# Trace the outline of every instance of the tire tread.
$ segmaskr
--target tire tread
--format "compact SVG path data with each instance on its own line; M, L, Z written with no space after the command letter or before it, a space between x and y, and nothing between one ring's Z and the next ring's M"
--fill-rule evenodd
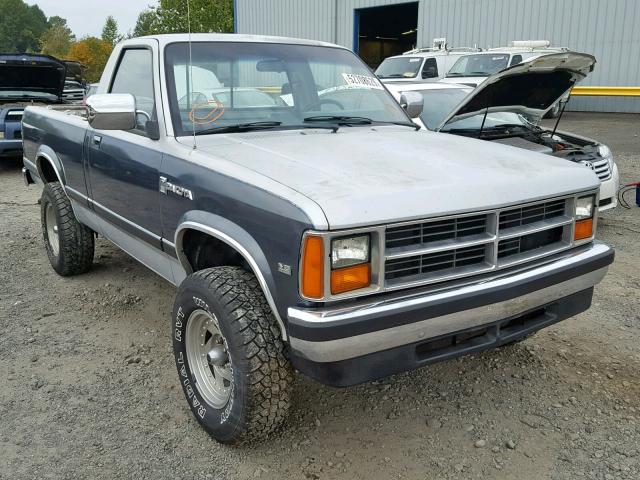
M42 211L42 224L45 243L47 242L45 216L46 202L51 202L56 210L58 215L59 256L58 268L54 267L61 276L71 276L87 272L91 267L93 261L95 244L93 231L84 225L78 222L73 212L70 201L59 182L50 182L45 185L43 192ZM53 265L55 260L47 245L47 252Z
M248 443L263 440L277 430L287 416L291 403L290 392L293 379L293 370L285 354L285 345L270 307L255 276L239 267L223 266L204 269L191 275L190 280L201 283L216 296L225 310L232 330L240 338L238 343L246 354L244 359L248 364L247 382L250 386L247 390L245 423L239 427L243 430L238 433L230 443Z

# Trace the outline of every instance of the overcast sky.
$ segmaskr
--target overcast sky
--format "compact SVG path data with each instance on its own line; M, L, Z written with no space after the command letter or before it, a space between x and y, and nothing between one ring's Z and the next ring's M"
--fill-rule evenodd
M69 26L78 38L88 35L93 36L100 36L106 17L110 14L116 19L120 33L125 33L134 27L139 13L149 5L157 5L157 0L24 0L28 4L37 4L47 17L60 16L67 19Z

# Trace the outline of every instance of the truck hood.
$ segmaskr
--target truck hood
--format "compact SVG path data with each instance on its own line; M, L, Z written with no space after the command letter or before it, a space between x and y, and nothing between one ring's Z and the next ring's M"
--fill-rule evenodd
M46 97L38 98L37 93L52 95L59 99L62 94L64 86L66 69L63 63L52 57L44 55L20 54L0 54L0 101L3 101L2 92L11 92L14 102L22 93L25 98L46 101Z
M492 208L552 197L598 187L598 180L592 171L562 159L484 141L425 131L415 131L404 127L344 127L334 134L324 130L286 131L269 131L227 135L214 135L198 138L198 151L202 161L213 167L221 160L226 160L255 171L311 199L322 208L331 229L380 224ZM178 139L186 145L192 145L190 137Z
M572 88L592 71L596 62L595 57L587 54L572 52L565 52L540 56L505 69L487 78L460 104L445 119L437 130L441 129L448 123L488 112L511 112L523 114L532 121L540 121L546 112Z

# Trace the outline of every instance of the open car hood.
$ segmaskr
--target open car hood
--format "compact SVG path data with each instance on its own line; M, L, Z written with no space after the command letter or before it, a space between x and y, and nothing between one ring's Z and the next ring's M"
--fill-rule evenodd
M489 77L483 82L449 114L437 129L439 130L449 123L486 112L511 112L523 114L532 121L540 120L548 110L572 88L592 71L596 62L595 57L587 54L572 52L563 52L538 57L502 70Z
M59 99L63 93L66 71L65 65L55 58L45 55L19 54L0 54L0 91L23 92L39 92L54 95Z

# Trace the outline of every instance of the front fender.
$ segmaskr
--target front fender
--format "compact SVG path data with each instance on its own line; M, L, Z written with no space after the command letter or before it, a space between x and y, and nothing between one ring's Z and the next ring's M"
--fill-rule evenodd
M260 246L248 232L236 224L218 215L203 211L197 210L185 213L181 218L175 233L174 243L178 259L187 273L192 273L190 265L182 247L185 232L190 229L197 230L212 236L226 243L240 253L250 266L260 285L276 319L280 327L283 340L287 339L286 329L273 296L277 293L273 273L266 256Z

